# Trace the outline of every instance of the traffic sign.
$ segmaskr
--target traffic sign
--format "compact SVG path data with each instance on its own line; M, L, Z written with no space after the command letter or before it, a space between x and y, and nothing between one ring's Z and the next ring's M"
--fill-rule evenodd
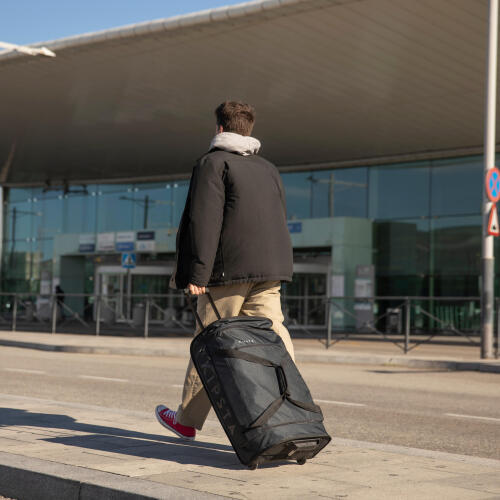
M500 229L496 204L493 204L490 213L488 224L488 234L494 236L500 236Z
M486 190L488 198L492 203L497 203L500 199L500 171L497 167L493 167L488 170L486 177Z
M126 269L132 269L136 267L136 254L134 253L122 253L121 260L122 267Z

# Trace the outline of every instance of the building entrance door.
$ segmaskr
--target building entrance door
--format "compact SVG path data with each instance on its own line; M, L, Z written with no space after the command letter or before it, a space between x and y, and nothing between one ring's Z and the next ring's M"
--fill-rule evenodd
M97 267L95 281L95 293L102 295L102 305L101 314L104 322L131 322L133 315L133 306L144 301L143 295L172 295L172 299L175 292L168 287L170 277L174 268L170 266L141 266L128 270L118 266L105 265ZM152 309L150 321L160 321L159 309ZM154 299L161 305L170 301L168 297Z
M283 298L284 302L285 316L289 322L289 327L326 328L327 322L327 309L324 299L328 292L328 278L330 271L330 265L322 263L294 263L294 274L292 283L288 283L284 289Z

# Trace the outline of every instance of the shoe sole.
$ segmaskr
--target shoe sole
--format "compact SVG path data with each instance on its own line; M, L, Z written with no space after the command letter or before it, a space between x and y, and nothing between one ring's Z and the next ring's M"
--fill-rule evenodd
M164 427L175 434L180 438L184 440L190 441L194 441L196 437L189 437L184 435L180 433L163 421L163 420L159 414L158 410L156 408L155 413L156 417L159 423Z

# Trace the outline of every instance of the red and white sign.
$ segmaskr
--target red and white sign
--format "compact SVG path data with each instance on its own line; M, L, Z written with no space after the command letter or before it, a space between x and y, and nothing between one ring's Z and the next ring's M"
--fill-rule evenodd
M490 213L488 224L488 234L492 236L500 236L500 230L498 216L497 208L495 204L493 204Z
M489 200L493 203L497 203L500 199L500 171L497 167L493 167L488 170L486 177L486 192Z

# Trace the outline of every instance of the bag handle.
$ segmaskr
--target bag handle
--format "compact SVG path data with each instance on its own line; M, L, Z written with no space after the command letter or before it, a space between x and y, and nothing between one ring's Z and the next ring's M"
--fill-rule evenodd
M188 304L190 308L193 313L198 324L202 330L205 328L197 311L193 304L193 303L189 289L185 288L184 291ZM208 289L205 290L212 308L218 320L220 320L221 316L210 293Z

